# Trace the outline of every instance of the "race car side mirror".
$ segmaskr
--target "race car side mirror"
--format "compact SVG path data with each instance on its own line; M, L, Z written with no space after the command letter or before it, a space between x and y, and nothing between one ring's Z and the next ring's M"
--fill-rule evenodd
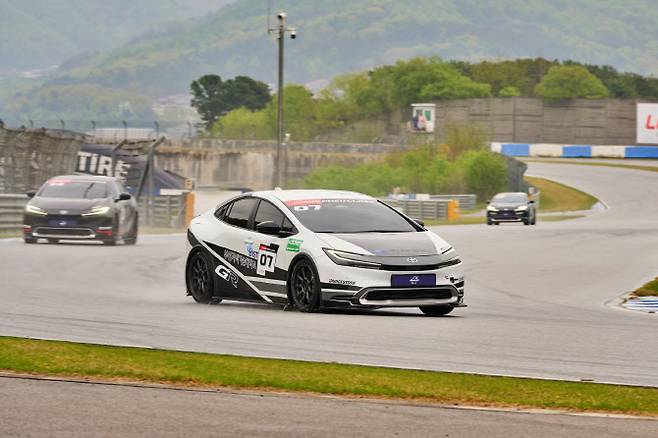
M281 230L281 226L271 221L260 222L256 227L256 231L263 234L272 235L276 235L280 234Z
M535 204L535 201L534 200L530 200L529 203L530 204Z
M36 192L34 191L28 191L26 194L28 198L33 198L36 194Z
M124 201L129 200L131 199L131 195L128 193L121 193L117 199L117 201Z

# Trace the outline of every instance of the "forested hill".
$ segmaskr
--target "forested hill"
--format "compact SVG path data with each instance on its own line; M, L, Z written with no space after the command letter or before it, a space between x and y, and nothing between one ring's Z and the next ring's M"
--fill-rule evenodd
M44 68L53 65L59 65L67 58L85 53L117 48L134 38L168 22L201 17L209 12L217 10L230 0L8 0L0 0L0 71L19 71Z
M539 56L550 59L572 59L587 63L612 65L618 69L658 75L658 9L654 0L499 0L484 3L480 0L274 0L275 10L286 10L289 16L289 24L299 29L299 39L287 43L287 72L289 80L300 82L331 77L339 73L367 68L418 55L434 54L449 59L466 59L534 57ZM274 83L276 57L274 41L266 35L266 0L237 0L232 4L182 29L150 36L106 55L96 57L83 65L60 74L59 83L90 82L112 87L122 87L129 83L152 95L158 95L187 90L191 79L212 71L224 77L245 74L270 83Z

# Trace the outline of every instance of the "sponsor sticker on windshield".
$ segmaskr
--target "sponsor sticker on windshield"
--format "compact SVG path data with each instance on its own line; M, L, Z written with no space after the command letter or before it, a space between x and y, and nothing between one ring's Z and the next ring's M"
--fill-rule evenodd
M306 200L296 200L286 201L285 204L289 207L303 206L314 205L318 205L320 204L324 201L320 199L308 199Z
M319 199L297 200L288 201L284 203L291 209L296 212L319 211L324 206L329 205L352 204L374 203L377 201L373 199L358 199L340 198L338 199Z

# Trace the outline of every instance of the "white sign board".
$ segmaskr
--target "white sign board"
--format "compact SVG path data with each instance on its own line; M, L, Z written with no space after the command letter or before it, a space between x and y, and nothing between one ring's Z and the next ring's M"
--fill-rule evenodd
M640 144L658 144L658 103L637 103L637 142Z

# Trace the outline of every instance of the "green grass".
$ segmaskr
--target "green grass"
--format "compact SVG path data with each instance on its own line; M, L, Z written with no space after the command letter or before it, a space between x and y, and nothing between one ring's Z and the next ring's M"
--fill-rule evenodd
M458 225L467 225L484 224L486 223L486 219L484 215L480 216L461 216L457 219L451 221L447 220L424 220L426 226ZM548 216L538 215L538 222L555 222L580 218L585 217L582 215L570 215Z
M529 177L525 177L526 181L537 188L541 192L539 210L542 212L555 212L588 210L600 200L591 195L566 185L542 178Z
M506 407L515 407L607 412L658 416L658 389L585 383L487 376L456 373L433 372L337 364L254 358L246 357L93 345L6 337L0 337L0 370L22 373L66 377L83 377L116 381L134 381L171 384L192 387L229 387L339 395L344 396L387 398L453 404Z
M657 278L647 283L633 292L632 295L639 297L646 296L658 296L658 278Z

